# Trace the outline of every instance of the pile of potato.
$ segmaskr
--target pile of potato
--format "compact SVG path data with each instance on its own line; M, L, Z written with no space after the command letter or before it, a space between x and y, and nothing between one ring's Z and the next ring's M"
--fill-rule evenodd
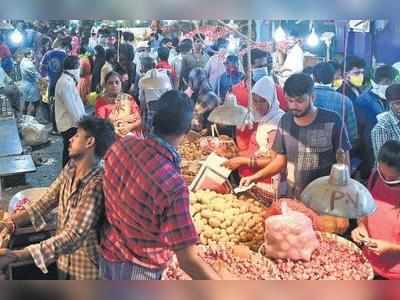
M178 151L182 158L182 159L187 161L200 160L203 156L202 152L200 148L200 143L198 139L194 140L184 139L178 147Z
M178 151L181 156L182 160L181 169L182 174L186 182L190 185L199 171L201 167L200 160L205 158L200 149L200 144L199 139L184 139L182 143L178 147Z
M191 200L191 214L200 237L200 242L205 245L219 244L222 245L245 245L253 250L257 251L264 240L264 231L265 207L255 200L244 196L238 198L233 194L223 195L210 191L199 191L195 193L191 193L190 202Z

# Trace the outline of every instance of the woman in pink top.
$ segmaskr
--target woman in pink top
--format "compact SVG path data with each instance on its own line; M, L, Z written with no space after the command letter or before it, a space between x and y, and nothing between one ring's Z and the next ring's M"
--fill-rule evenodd
M95 112L97 117L110 120L110 121L114 126L116 133L121 138L129 134L141 138L143 137L142 130L142 123L140 114L140 110L134 98L127 94L121 93L122 85L121 76L117 72L112 71L105 76L105 90L104 94L96 98Z
M376 274L381 277L388 279L400 279L400 142L396 141L389 141L381 147L378 159L377 168L370 177L369 188L376 202L377 208L375 212L362 220L357 228L352 233L352 237L355 242L364 247L364 253L372 265Z

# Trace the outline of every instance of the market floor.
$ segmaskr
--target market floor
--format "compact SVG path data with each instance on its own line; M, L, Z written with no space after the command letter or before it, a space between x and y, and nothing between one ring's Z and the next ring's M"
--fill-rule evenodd
M3 189L2 198L0 202L0 208L7 210L8 208L8 204L11 199L17 192L34 187L47 187L52 183L59 173L61 169L62 144L62 140L61 136L55 135L50 135L48 144L33 148L31 154L37 168L36 172L28 174L26 174L26 185L21 185Z

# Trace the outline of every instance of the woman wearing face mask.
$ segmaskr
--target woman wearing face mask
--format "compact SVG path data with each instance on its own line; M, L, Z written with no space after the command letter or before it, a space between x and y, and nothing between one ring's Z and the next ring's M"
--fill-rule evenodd
M208 117L212 110L220 104L221 104L220 98L213 92L210 84L205 70L201 68L194 68L189 74L189 88L186 92L187 95L191 97L195 105L193 118L192 123L192 129L196 131L201 131L204 129L210 129L210 122L208 121Z
M238 147L240 151L240 156L227 161L224 165L233 171L238 169L241 177L245 177L253 175L258 170L263 168L269 164L273 155L271 151L271 147L275 138L277 127L280 120L284 113L279 107L277 96L274 83L270 78L266 76L256 82L252 90L253 96L252 108L255 125L252 131L248 132L237 132L236 139ZM262 179L257 185L257 189L262 190L263 197L266 202L271 201L275 195L274 192L277 188L276 182L279 181L279 177Z
M379 153L377 167L371 176L369 182L369 188L376 202L377 208L375 212L364 219L360 220L359 225L352 233L353 240L364 248L364 253L369 261L372 265L376 274L380 277L387 279L400 279L400 141L389 141L382 146Z
M120 75L116 72L112 71L105 76L105 91L103 95L98 97L96 101L95 111L98 118L109 119L114 126L117 135L121 138L129 134L131 134L141 139L142 135L141 120L139 108L132 96L122 93L122 83Z

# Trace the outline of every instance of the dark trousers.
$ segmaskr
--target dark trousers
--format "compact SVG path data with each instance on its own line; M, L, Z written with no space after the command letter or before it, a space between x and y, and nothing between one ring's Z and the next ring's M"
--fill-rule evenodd
M77 128L70 128L70 129L66 131L61 133L63 140L63 157L62 155L63 163L63 167L66 165L70 158L68 149L69 147L69 141L76 133L77 132Z

